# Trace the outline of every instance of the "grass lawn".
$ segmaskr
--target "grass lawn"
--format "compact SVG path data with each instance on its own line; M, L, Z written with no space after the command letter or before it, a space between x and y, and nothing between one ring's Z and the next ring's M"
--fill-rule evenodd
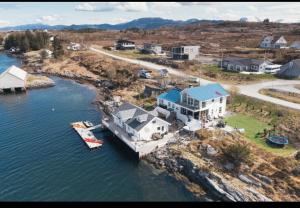
M238 128L244 128L245 130L245 136L251 141L256 144L260 147L275 154L283 156L287 156L293 153L296 149L289 145L283 148L277 148L271 147L267 144L266 143L264 139L259 138L255 137L258 132L263 132L264 129L270 127L265 123L261 122L254 118L249 116L238 114L236 114L225 119L228 125Z

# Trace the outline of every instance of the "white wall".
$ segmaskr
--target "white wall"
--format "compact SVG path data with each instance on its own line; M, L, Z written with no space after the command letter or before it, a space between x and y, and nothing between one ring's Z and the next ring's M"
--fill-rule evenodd
M5 73L3 77L0 77L0 89L17 88L25 88L26 86L26 82L8 73Z
M157 118L153 118L151 121L138 132L139 134L139 138L142 140L151 140L152 136L154 133L158 133L162 134L168 132L168 127L169 127L168 123L162 120ZM160 127L160 130L157 129L157 127ZM163 131L162 128L162 127L164 127ZM155 121L155 123L152 122Z

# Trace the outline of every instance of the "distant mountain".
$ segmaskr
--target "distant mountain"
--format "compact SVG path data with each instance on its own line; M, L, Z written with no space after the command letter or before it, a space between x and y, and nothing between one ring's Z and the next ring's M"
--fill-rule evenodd
M118 30L122 30L130 28L150 29L154 29L159 28L165 26L179 26L189 24L202 23L206 22L217 23L222 22L224 21L212 20L206 20L190 19L185 21L177 20L166 19L155 17L153 18L142 18L133 20L125 23L115 24L116 25L108 24L93 24L71 25L70 26L64 25L56 25L52 26L43 24L30 24L17 26L5 27L0 28L0 31L24 30L32 30L36 29L45 30L43 29L52 30L77 30L90 28L93 29L103 29Z

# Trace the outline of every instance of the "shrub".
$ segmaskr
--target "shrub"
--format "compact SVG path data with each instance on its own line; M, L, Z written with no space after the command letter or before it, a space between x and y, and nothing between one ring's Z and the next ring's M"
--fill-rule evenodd
M233 163L236 167L239 167L242 163L247 161L249 159L250 153L250 149L246 146L238 143L229 146L223 150L223 153L226 159Z
M298 151L295 156L295 159L299 161L300 159L300 151Z

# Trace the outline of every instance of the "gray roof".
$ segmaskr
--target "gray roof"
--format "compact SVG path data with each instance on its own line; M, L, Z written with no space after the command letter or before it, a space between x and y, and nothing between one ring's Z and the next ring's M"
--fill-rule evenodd
M114 115L118 117L124 122L137 131L141 130L144 126L148 124L155 116L143 109L139 107L129 103L125 102L116 110L112 113Z
M283 65L277 73L279 75L285 77L289 77L293 78L300 77L300 59L296 59L291 61L290 62Z
M271 63L269 62L264 60L258 59L245 58L231 57L227 57L226 59L225 57L223 61L227 61L231 63L229 64L240 65L248 66L253 65L260 65L264 63L264 62Z

